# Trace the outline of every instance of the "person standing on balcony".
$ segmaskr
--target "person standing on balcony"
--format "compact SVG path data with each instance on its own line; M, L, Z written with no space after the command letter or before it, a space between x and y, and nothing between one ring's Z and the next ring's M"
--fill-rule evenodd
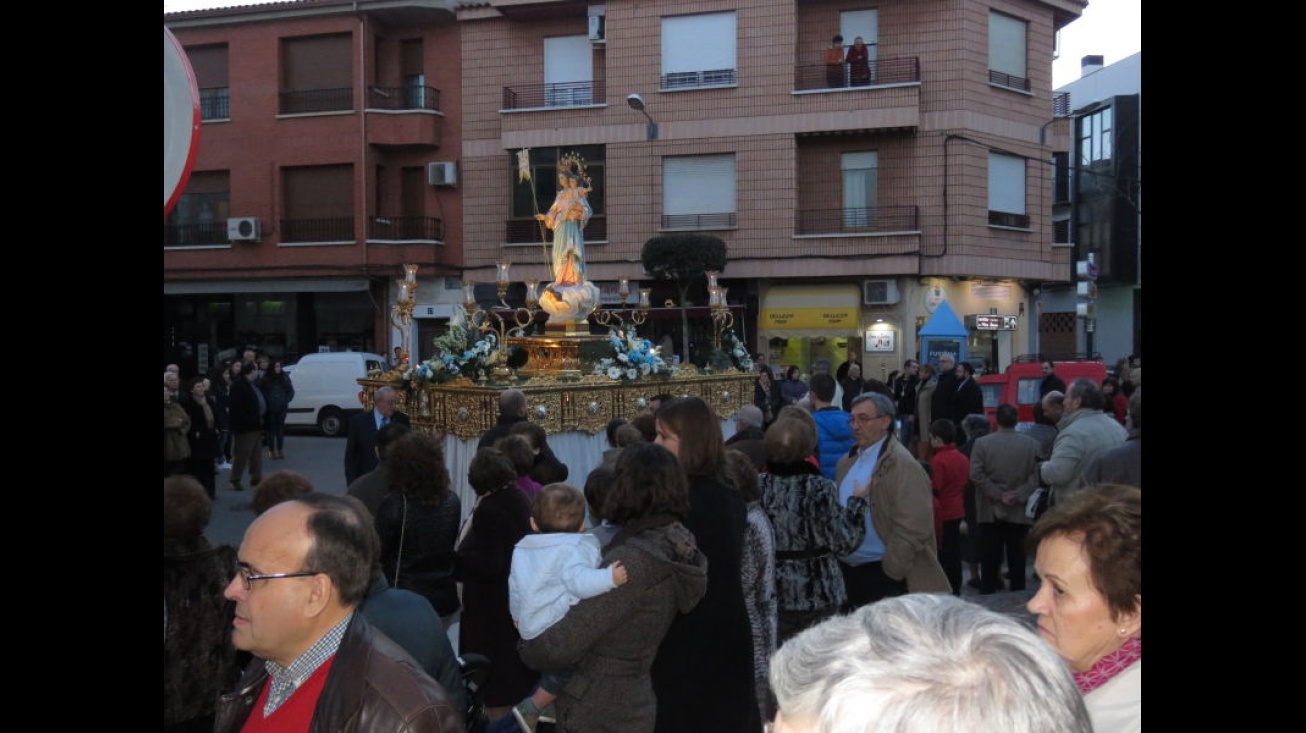
M558 173L558 193L547 214L536 214L537 218L553 231L553 244L551 257L554 279L551 287L579 285L586 281L583 229L593 213L587 197L591 189L588 178L570 168L570 162L564 162Z
M864 86L870 84L869 49L861 36L857 36L852 46L848 48L845 61L849 64L851 82L851 86Z
M827 88L839 88L844 86L844 56L843 37L837 34L832 38L831 45L824 51L824 61L826 65Z

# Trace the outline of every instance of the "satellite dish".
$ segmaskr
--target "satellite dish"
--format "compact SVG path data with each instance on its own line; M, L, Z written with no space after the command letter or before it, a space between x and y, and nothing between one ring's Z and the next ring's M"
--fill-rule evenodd
M198 88L192 68L180 43L170 31L164 27L164 215L166 219L184 189L193 167L198 146L201 118Z

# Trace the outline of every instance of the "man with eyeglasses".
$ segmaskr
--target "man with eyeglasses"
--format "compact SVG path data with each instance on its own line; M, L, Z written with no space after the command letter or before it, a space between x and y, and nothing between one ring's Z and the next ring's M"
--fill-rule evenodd
M223 594L236 604L232 635L233 646L255 656L234 691L219 698L214 732L261 731L330 731L337 733L388 731L458 733L465 731L462 716L451 696L390 638L374 630L362 613L355 613L368 592L376 548L345 498L314 492L273 506L251 523L238 552L238 571Z
M396 410L398 394L392 387L385 386L376 390L373 398L374 408L351 417L348 423L345 453L345 468L346 486L353 483L355 479L377 468L376 441L378 430L392 422L412 427L409 418L405 413Z
M937 559L932 487L928 476L918 461L893 434L896 409L892 398L876 391L857 396L852 402L850 420L856 445L837 465L836 478L841 503L846 504L854 492L870 483L870 505L864 540L855 551L838 559L848 596L847 612L887 597L919 592L951 593L951 587Z

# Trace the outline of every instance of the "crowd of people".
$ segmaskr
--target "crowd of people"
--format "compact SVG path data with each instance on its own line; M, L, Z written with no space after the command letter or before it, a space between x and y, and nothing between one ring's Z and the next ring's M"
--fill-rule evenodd
M253 730L292 724L335 730L381 730L476 730L445 647L419 649L423 636L443 636L458 620L457 653L488 657L491 675L477 691L490 731L533 731L546 721L560 731L759 731L954 730L961 715L968 731L1141 731L1141 386L1129 386L1125 426L1116 421L1114 392L1087 378L1050 386L1037 408L1039 435L1020 428L1015 405L1002 404L991 432L971 365L945 353L936 366L909 360L885 382L863 379L860 364L817 364L806 381L795 366L780 381L760 366L753 403L732 416L734 429L700 397L659 395L641 413L610 422L603 462L582 472L559 461L516 388L499 393L499 422L483 436L465 477L450 477L440 442L416 430L382 390L360 420L360 444L346 450L347 496L325 496L286 470L259 481L254 499L260 513L236 552L214 550L203 538L208 487L185 476L186 457L169 459L167 431L192 418L165 384L165 730ZM964 584L984 594L1026 588L1030 564L1037 590L1027 604L1037 630L960 598ZM400 593L429 632L418 635L366 619L372 590ZM477 498L466 517L449 483L466 478ZM204 584L168 571L181 558L205 570ZM204 613L177 613L180 594ZM215 647L220 622L234 646ZM178 480L200 488L181 493Z
M189 475L197 479L212 499L216 497L217 474L229 470L228 481L231 490L244 490L243 478L248 473L251 487L262 481L264 453L269 459L284 459L285 427L289 406L294 397L293 382L282 361L258 355L255 349L246 349L241 358L218 364L207 374L198 374L182 381L178 364L165 365L164 476Z

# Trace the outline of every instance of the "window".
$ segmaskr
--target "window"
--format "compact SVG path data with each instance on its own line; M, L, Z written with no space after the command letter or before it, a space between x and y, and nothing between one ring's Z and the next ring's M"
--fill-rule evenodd
M1113 153L1112 146L1113 108L1107 107L1096 112L1082 117L1079 121L1080 130L1079 137L1080 162L1082 167L1088 168L1095 162L1111 160Z
M989 16L989 79L992 84L1025 91L1030 91L1030 83L1027 77L1027 25L1025 21L992 11Z
M1026 213L1026 169L1025 160L1019 157L990 152L988 173L989 225L1017 228L1028 228L1031 223Z
M353 168L350 164L292 167L282 169L282 182L285 217L281 225L281 242L327 242L354 241Z
M841 173L843 192L843 229L870 228L876 226L876 209L878 193L878 155L876 151L847 152L841 155Z
M593 103L593 51L587 35L576 35L544 38L544 103L546 107L589 105Z
M226 221L230 214L229 171L205 171L192 173L185 190L165 223L164 246L187 246L228 244Z
M229 102L228 49L226 44L187 48L186 53L195 76L200 98L201 120L230 119Z
M663 158L663 229L713 229L734 228L736 224L736 163L734 154L693 156Z
M353 106L351 37L347 34L302 37L282 39L281 51L280 114L289 114L352 110Z
M404 89L404 100L406 109L426 109L428 94L423 60L424 52L424 44L422 39L408 39L401 42L401 60Z
M512 243L540 242L541 234L534 214L546 212L555 199L557 191L557 164L563 155L574 151L583 159L592 189L588 197L592 212L591 218L584 231L586 242L606 241L606 200L605 147L601 145L530 148L531 181L519 182L516 150L508 152L508 171L512 194L511 217L508 221L505 242Z
M736 82L736 16L733 12L693 15L662 18L662 75L661 86L663 90L713 86L733 86Z

